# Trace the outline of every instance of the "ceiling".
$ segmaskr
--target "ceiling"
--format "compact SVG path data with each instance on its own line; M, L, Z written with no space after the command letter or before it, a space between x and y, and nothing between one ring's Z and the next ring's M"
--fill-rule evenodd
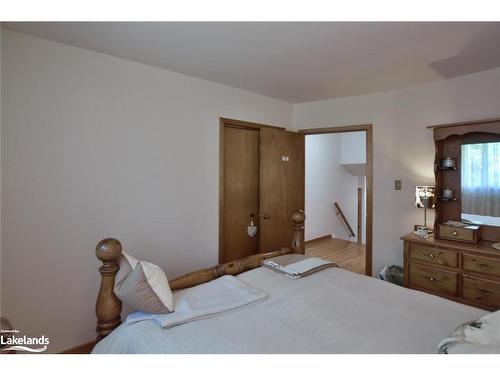
M297 22L251 22L247 23L189 22L75 22L17 23L3 23L1 27L181 73L295 103L366 94L400 89L414 85L500 67L500 23L461 22L457 23L328 22L319 23Z

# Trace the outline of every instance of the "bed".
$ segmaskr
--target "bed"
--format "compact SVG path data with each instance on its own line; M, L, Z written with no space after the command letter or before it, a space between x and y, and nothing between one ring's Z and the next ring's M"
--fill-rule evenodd
M97 255L104 263L100 270L103 278L96 309L98 320L98 342L92 353L436 353L439 342L460 324L480 318L486 311L421 292L404 288L370 277L353 273L340 268L328 268L295 281L259 265L263 259L291 253L304 253L303 232L304 214L298 211L293 217L295 232L292 247L275 252L255 255L248 258L192 273L169 282L173 290L188 288L230 274L269 295L265 300L239 309L167 329L162 328L150 320L127 324L120 324L121 303L113 293L113 278L117 268L118 244L107 239L97 247Z

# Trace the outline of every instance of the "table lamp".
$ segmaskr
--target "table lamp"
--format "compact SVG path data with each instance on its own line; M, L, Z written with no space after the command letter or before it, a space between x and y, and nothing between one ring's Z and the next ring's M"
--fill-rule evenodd
M419 208L424 208L424 227L427 228L427 209L435 208L435 186L416 186L415 201L415 206Z

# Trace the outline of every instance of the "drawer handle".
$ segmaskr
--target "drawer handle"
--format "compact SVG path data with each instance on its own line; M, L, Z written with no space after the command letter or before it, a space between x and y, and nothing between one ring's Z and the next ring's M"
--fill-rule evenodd
M487 297L493 295L491 294L495 294L490 290L486 289L477 289L477 290L479 293L479 297Z
M424 280L425 279L431 282L432 283L439 282L439 280L431 276L429 277L424 276Z
M425 253L422 255L426 256L431 259L438 258L440 258L441 253L439 253L436 255L432 253Z
M481 270L490 270L494 268L496 268L492 265L481 263L478 264L478 265Z
M452 235L457 236L458 234L458 232L457 231L453 231L452 234Z

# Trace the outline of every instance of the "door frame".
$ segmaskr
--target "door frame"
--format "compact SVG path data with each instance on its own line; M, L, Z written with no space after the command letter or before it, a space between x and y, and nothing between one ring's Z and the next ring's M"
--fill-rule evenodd
M270 128L282 130L286 130L286 128L278 126L274 126L263 124L221 117L219 120L219 246L218 261L220 265L223 261L224 257L224 197L225 199L224 190L224 131L226 127L259 130L262 128Z
M355 132L362 131L366 131L366 213L366 231L365 235L366 239L365 254L365 274L372 277L373 255L373 174L373 124L361 124L359 125L353 125L333 127L302 129L297 131L307 136L309 135Z

